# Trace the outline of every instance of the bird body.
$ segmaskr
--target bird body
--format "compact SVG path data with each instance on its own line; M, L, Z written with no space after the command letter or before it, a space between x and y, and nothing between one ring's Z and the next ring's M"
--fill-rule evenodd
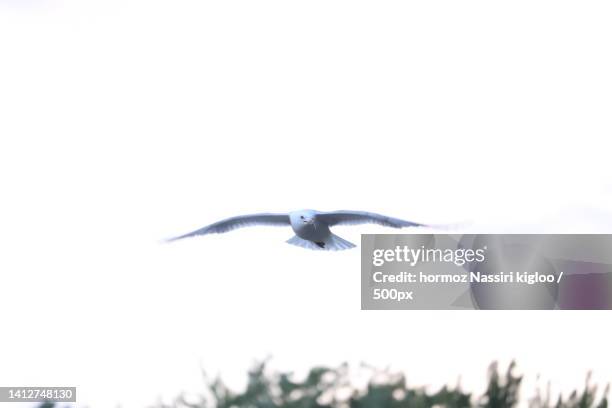
M291 226L296 235L288 240L287 243L309 249L330 250L341 250L356 247L352 243L332 233L329 226L373 223L396 228L424 225L374 213L359 211L345 211L323 212L312 210L300 210L284 214L265 213L239 216L226 219L189 233L169 240L170 241L206 234L227 232L234 229L254 225L262 225Z
M291 227L298 237L315 242L318 240L324 240L331 232L328 225L317 219L315 210L302 210L300 211L290 212L289 215Z
M336 250L353 248L355 245L342 239L331 232L329 225L322 220L317 216L317 212L313 210L302 210L289 213L290 223L293 230L297 235L286 242L294 245L311 249L316 249L315 246L321 249Z

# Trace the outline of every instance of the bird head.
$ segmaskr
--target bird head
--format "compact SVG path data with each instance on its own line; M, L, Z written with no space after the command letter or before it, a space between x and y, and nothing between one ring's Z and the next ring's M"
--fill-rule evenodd
M304 210L296 212L296 217L299 223L308 224L313 225L311 224L315 224L316 214L314 211L310 210Z

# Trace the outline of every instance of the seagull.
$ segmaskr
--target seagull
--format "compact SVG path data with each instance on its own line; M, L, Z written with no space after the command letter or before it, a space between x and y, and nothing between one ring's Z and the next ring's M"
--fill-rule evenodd
M316 250L342 250L354 248L354 244L332 233L329 227L339 225L350 225L372 223L394 228L426 226L421 224L370 212L360 211L344 211L322 212L308 209L284 213L265 213L237 216L225 219L202 228L167 240L169 242L201 235L217 233L224 233L239 228L258 225L291 226L296 235L285 242L300 247Z

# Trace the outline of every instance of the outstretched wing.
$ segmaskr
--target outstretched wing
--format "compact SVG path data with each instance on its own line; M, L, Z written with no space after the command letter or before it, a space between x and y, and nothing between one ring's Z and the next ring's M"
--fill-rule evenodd
M425 226L415 222L407 221L375 213L360 211L335 211L333 212L322 212L317 214L317 218L329 225L348 225L372 223L395 228L409 227L414 226Z
M266 225L281 226L290 225L289 214L279 214L263 213L261 214L243 215L229 218L212 224L189 233L169 239L168 242L190 237L214 233L224 233L239 228L257 225Z

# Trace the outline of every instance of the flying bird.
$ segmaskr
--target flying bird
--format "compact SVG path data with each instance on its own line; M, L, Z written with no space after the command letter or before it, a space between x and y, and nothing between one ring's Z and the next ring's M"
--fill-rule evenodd
M168 240L172 241L202 235L217 233L224 233L239 228L258 225L291 226L296 235L285 242L290 244L305 248L317 250L341 250L353 248L354 244L332 233L329 228L336 225L350 225L372 223L394 228L425 226L421 224L370 212L358 211L343 211L323 212L312 210L301 210L283 214L279 213L265 213L237 216L225 219L194 231Z

